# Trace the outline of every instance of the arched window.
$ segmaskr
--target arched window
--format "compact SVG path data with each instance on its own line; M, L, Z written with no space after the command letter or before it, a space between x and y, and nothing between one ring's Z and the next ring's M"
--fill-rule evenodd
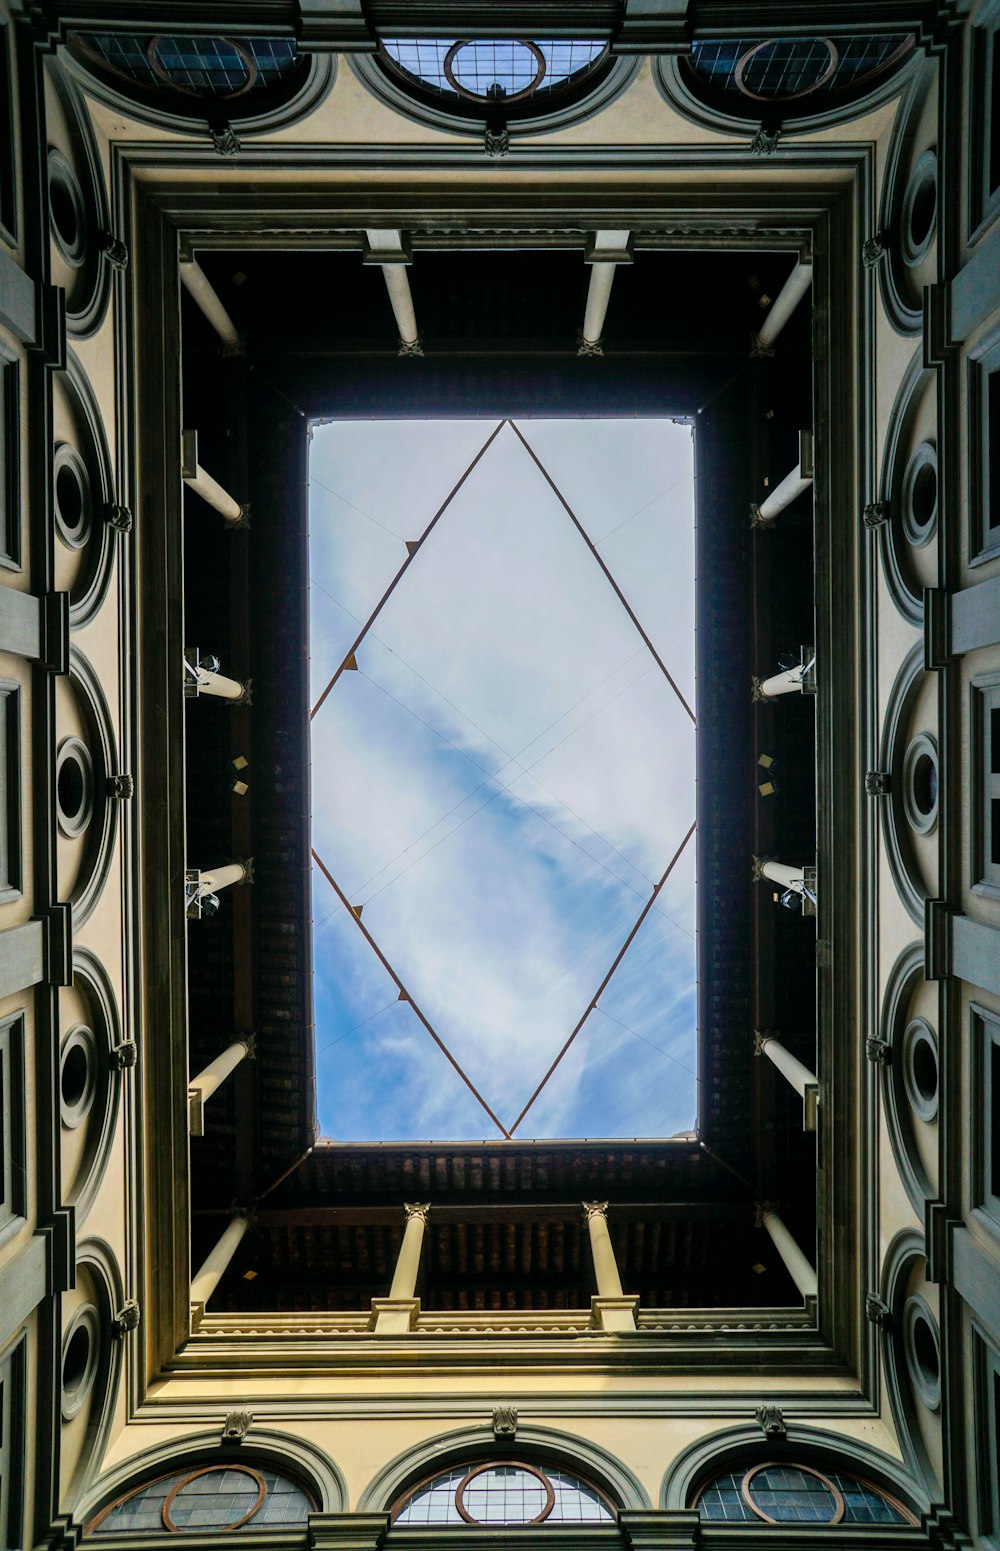
M615 1510L599 1489L563 1469L552 1469L521 1461L491 1460L459 1464L411 1488L393 1508L393 1522L411 1527L479 1525L496 1527L529 1524L593 1524L614 1522Z
M539 115L575 97L581 89L595 85L611 65L607 43L600 40L514 40L410 39L382 38L378 58L385 73L405 85L420 100L457 117L477 119L499 111L508 120Z
M309 72L310 60L300 54L292 37L244 37L92 32L70 34L69 45L73 58L101 83L144 108L183 118L234 120L262 115L297 95Z
M853 1524L915 1524L915 1518L906 1508L875 1486L852 1475L789 1462L765 1462L720 1474L702 1489L695 1502L701 1518L709 1522Z
M166 1474L132 1489L100 1512L87 1529L90 1534L179 1533L204 1529L227 1531L303 1526L316 1506L301 1487L268 1466L241 1462L205 1464Z
M912 38L906 34L880 34L872 35L776 39L745 38L695 41L690 56L679 61L681 73L702 99L732 114L758 120L769 112L783 119L839 106L865 94L902 64L912 51Z

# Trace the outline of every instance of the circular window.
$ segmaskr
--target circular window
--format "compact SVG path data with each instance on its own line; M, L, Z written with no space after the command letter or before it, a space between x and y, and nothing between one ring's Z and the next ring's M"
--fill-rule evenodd
M912 453L904 471L901 489L902 523L908 541L917 548L929 542L936 529L938 512L938 470L936 449L933 443L924 440Z
M900 235L902 252L905 262L912 267L921 263L928 252L936 230L937 214L937 159L935 150L929 149L922 154L913 170L903 198Z
M62 742L57 753L56 768L56 791L57 815L60 831L68 838L78 838L87 827L93 814L94 791L93 760L84 742L75 737L69 737Z
M93 514L93 503L90 480L86 466L80 454L69 443L60 443L55 446L53 471L55 520L60 539L70 549L78 550L85 545L90 534Z
M941 1377L940 1342L936 1321L926 1301L918 1294L913 1294L908 1299L904 1308L903 1327L903 1339L907 1365L914 1388L929 1410L938 1410L941 1398Z
M62 1354L62 1416L67 1420L78 1414L85 1403L93 1386L97 1371L100 1342L100 1329L97 1309L90 1303L78 1309L64 1336Z
M60 1107L62 1123L69 1129L76 1129L86 1117L93 1105L97 1087L97 1046L93 1031L85 1025L80 1024L69 1030L62 1042L60 1057Z
M455 1501L459 1514L468 1523L499 1525L538 1523L546 1519L554 1507L555 1497L552 1485L540 1471L528 1464L496 1464L490 1463L474 1468L457 1487Z
M416 1486L393 1510L393 1523L409 1527L437 1527L473 1524L499 1527L504 1525L609 1523L613 1520L612 1508L596 1488L562 1469L545 1469L524 1462L492 1459L474 1464L461 1463Z
M743 1481L742 1490L746 1502L760 1518L769 1523L797 1522L839 1523L844 1516L844 1498L830 1479L807 1466L786 1466L774 1463L765 1463L748 1472Z
M752 47L739 58L734 70L734 85L742 94L757 101L766 102L778 97L786 101L791 101L816 91L830 80L837 67L839 56L835 44L828 38L798 40L765 40Z
M63 260L77 269L85 259L87 224L84 197L78 180L66 157L54 147L48 152L48 186L50 230Z
M916 1017L907 1026L904 1033L902 1050L904 1083L910 1104L919 1117L929 1123L937 1117L939 1098L939 1066L937 1041L934 1032L925 1019Z
M939 788L937 745L931 734L920 733L908 745L903 761L903 802L907 820L918 833L926 834L932 831L937 823Z
M586 81L590 86L611 62L607 44L601 40L435 39L382 38L378 58L385 72L413 89L427 102L459 115L478 117L497 109L515 118L540 112L567 99Z
M258 75L256 63L249 50L231 38L203 38L157 35L147 45L146 54L155 79L176 90L198 96L210 95L225 99L238 97L255 85Z
M259 1511L267 1496L267 1487L264 1478L255 1470L243 1465L223 1468L212 1466L204 1467L181 1479L168 1493L162 1507L162 1526L170 1531L210 1527L221 1530L233 1530L250 1521Z

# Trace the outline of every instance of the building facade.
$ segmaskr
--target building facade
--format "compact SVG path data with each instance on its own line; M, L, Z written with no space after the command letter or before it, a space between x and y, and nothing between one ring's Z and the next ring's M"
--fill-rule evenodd
M0 1546L218 1544L230 1533L262 1548L583 1547L1000 1546L1000 1102L1000 7L995 0L559 0L486 7L471 0L228 0L206 11L185 0L0 0L0 1121ZM484 420L661 414L692 423L697 468L699 1113L695 1132L659 1139L345 1144L317 1135L312 1020L306 483L312 421L449 414Z

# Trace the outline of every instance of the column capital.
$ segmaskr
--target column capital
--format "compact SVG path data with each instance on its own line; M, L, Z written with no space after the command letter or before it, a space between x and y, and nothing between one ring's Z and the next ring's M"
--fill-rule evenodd
M404 1203L404 1211L407 1221L416 1218L426 1225L431 1207L431 1203Z
M769 1030L754 1030L753 1035L753 1043L754 1055L759 1057L764 1053L765 1047L768 1042L777 1038L776 1032Z
M598 1201L594 1201L581 1203L585 1219L589 1222L593 1217L598 1216L606 1219L609 1205L608 1201Z

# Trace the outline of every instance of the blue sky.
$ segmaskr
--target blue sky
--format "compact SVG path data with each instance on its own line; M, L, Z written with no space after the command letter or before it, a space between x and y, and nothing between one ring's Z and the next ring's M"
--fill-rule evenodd
M501 431L419 550L357 652L358 671L343 672L312 722L313 844L412 997L505 1126L509 1129L592 998L694 818L694 726L579 534L509 425ZM694 841L683 852L622 962L567 1054L515 1132L518 1137L669 1135L692 1128L697 1113ZM314 427L310 463L311 679L314 704L426 526L497 422L338 421ZM479 1139L500 1133L431 1039L320 870L313 868L314 982L319 1116L323 1135L341 1139ZM519 426L582 523L687 701L694 706L694 566L692 433L688 426L653 420L526 421Z

